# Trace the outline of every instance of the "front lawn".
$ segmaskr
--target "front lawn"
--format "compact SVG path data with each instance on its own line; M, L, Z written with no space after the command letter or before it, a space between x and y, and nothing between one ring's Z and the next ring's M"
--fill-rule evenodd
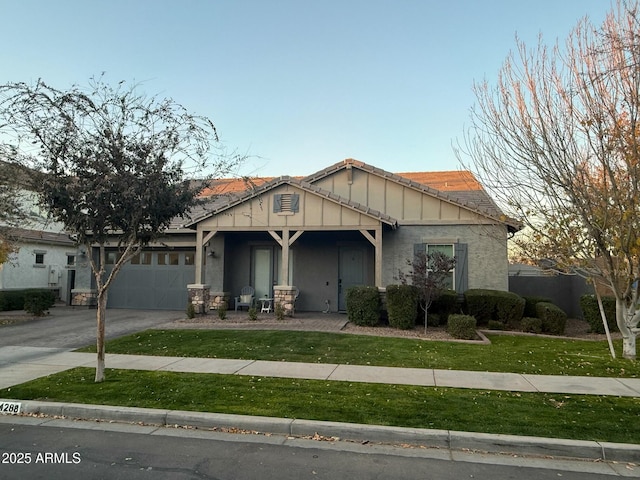
M0 398L26 399L239 414L437 429L630 443L640 443L640 422L635 421L640 415L640 399L577 395L505 392L359 383L224 375L107 369L105 382L94 384L94 370L90 368L77 368L39 379L0 391Z
M281 331L181 330L150 330L110 341L105 345L108 353L261 360L369 365L520 373L525 374L566 375L617 377L640 377L640 362L620 359L611 359L607 343L544 337L490 335L491 345L485 345L334 333ZM81 351L95 351L95 347L88 347ZM616 350L621 351L621 344L617 341Z

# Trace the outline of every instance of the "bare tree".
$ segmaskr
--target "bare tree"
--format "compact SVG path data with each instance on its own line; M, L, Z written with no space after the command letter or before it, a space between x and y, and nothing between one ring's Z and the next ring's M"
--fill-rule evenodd
M616 299L616 321L624 337L623 357L635 358L640 314L637 309L640 242L640 94L640 26L637 1L620 0L600 26L593 25L587 18L580 20L563 45L546 46L541 38L532 50L517 40L517 51L508 57L494 86L486 82L475 85L477 100L463 146L458 149L459 158L472 169L508 213L526 225L521 237L514 239L522 253L535 260L546 259L558 270L579 273L610 289Z
M99 252L98 258L88 255L97 288L97 355L96 382L104 381L104 338L108 290L122 266L146 245L160 236L173 217L185 215L198 201L197 194L208 183L191 181L194 175L216 175L226 173L239 159L222 155L217 148L218 137L213 123L207 118L191 114L173 100L140 95L137 86L128 87L123 81L113 88L100 77L91 79L87 88L73 86L67 90L59 90L39 81L34 85L12 83L0 87L0 124L5 126L2 138L8 138L6 143L35 173L31 188L38 193L41 203L55 220L62 222L88 253L95 244ZM120 254L110 273L105 269L106 246L115 239Z
M15 243L18 239L16 235L16 227L21 226L27 217L27 212L25 211L24 192L24 182L26 178L22 168L11 160L8 153L0 149L0 265L8 261L10 253L17 251Z
M407 263L412 269L406 274L400 269L398 277L402 285L410 284L416 287L418 294L418 299L420 307L424 314L424 328L426 334L428 322L428 311L434 301L438 299L447 288L448 280L452 270L455 269L456 259L449 256L442 252L438 251L432 253L422 252L415 253L413 260L408 260Z

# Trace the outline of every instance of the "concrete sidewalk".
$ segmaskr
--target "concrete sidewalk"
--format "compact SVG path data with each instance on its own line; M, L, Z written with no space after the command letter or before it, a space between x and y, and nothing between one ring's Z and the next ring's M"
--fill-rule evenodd
M359 382L508 391L622 396L629 397L640 397L640 379L539 375L487 372L349 365L207 358L199 358L106 354L106 368L203 373ZM64 349L9 346L0 348L0 388L6 388L37 378L79 366L95 366L95 354L74 352Z

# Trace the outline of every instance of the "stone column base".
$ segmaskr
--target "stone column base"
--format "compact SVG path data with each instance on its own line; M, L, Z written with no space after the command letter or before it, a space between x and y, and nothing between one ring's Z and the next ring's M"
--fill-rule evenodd
M97 290L89 289L71 289L71 306L80 306L93 307L97 306Z
M218 310L221 306L225 305L227 310L229 308L230 292L210 292L209 309L212 310Z
M205 284L189 284L187 286L189 303L193 305L196 313L203 314L207 312L209 308L210 298L210 286Z
M297 287L293 286L277 285L279 286L274 286L274 309L279 303L284 310L284 314L291 317L295 314L295 301L298 291Z

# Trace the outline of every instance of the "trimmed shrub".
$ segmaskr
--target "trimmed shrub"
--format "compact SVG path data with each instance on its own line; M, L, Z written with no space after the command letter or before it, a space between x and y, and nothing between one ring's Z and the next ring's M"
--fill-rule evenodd
M528 317L524 317L521 321L521 330L524 332L539 334L542 333L542 320L539 318ZM536 303L541 303L540 301Z
M536 306L537 317L542 320L542 332L554 335L563 335L565 332L567 315L564 311L552 303L546 302L539 302Z
M499 321L493 320L489 320L488 324L488 328L491 330L505 330L506 326L505 324Z
M379 323L380 315L380 296L377 287L367 286L354 286L348 288L346 292L346 303L348 320L357 325L364 326L374 326Z
M252 306L248 310L248 316L249 320L254 321L256 321L258 316L258 313L257 308Z
M459 298L457 293L453 290L445 290L434 300L429 310L429 316L430 318L432 313L439 315L441 324L446 324L448 316L459 311Z
M605 333L605 331L600 312L596 296L592 294L590 295L583 295L580 299L580 304L584 319L589 323L590 328L590 332L597 333ZM615 297L605 296L601 297L607 320L607 323L611 332L615 332L619 331L616 320L616 312Z
M387 301L387 308L389 325L395 328L402 329L410 329L415 327L418 313L418 289L412 285L390 285L386 287Z
M493 290L476 289L466 290L464 294L465 302L465 306L464 310L468 315L473 316L480 325L484 324L485 325L494 317L495 309L495 299Z
M489 320L496 320L501 322L506 325L517 323L523 316L525 304L525 300L517 294L510 292L496 290L480 289L472 289L465 292L465 307L466 313L476 318L478 324L488 324Z
M443 322L442 317L437 313L431 313L431 309L429 309L427 321L428 326L431 327L436 327L446 323L446 321ZM424 321L424 312L421 312L421 316ZM424 322L421 323L424 324Z
M553 303L551 299L545 297L535 296L526 296L522 298L524 298L525 302L525 306L523 316L526 317L535 318L537 314L536 311L536 304L542 302Z
M476 320L473 316L458 314L453 314L449 316L447 330L449 334L455 338L462 339L472 340L477 338L476 327L477 327Z
M50 308L55 304L55 295L52 291L46 290L27 290L24 295L24 310L27 312L37 316L42 316Z
M196 313L195 311L195 307L192 302L189 302L187 306L186 314L189 319L193 319L194 318Z
M25 290L12 290L10 291L0 291L0 311L24 310L24 300Z
M498 292L496 296L497 300L496 305L496 310L497 320L507 325L512 325L520 321L523 317L526 300L514 293L510 292Z

